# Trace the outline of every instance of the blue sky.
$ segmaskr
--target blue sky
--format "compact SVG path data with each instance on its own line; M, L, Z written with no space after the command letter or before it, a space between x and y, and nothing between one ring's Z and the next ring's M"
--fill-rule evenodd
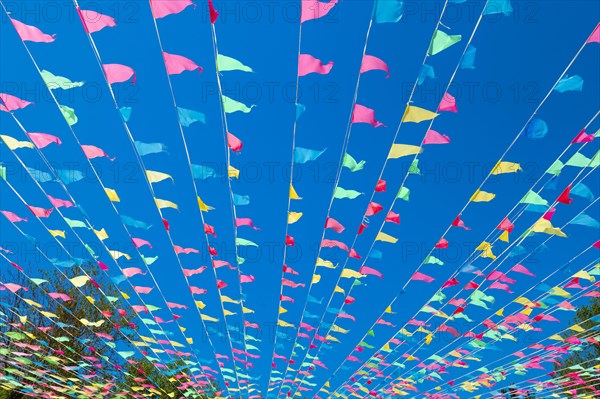
M357 318L336 323L348 331L332 349L319 350L318 357L330 370L317 368L311 381L321 387L403 286L530 117L598 23L600 5L587 1L559 2L513 1L513 14L484 17L472 42L477 49L474 69L459 69L449 92L457 98L458 113L441 113L432 128L451 137L450 145L426 146L419 163L422 175L409 175L410 202L397 201L393 211L400 213L401 225L386 224L383 231L399 239L397 244L377 243L383 259L366 259L365 264L384 273L384 280L369 275L351 294L357 301L343 309ZM119 194L118 212L153 225L149 230L128 228L131 235L150 241L154 248L142 247L142 255L160 257L149 268L166 299L190 307L176 311L200 358L217 370L213 350L231 357L230 342L212 333L209 342L136 156L84 30L70 3L4 3L14 18L56 35L56 42L27 44L40 68L86 85L67 91L55 90L59 103L75 109L79 121L69 129L6 15L2 16L0 41L2 49L1 90L36 103L14 114L28 131L57 135L63 142L40 150L56 169L73 168L84 172L85 179L66 186L94 226L108 231L107 247L132 254L132 260L119 259L119 267L144 267L117 215L77 143L97 145L116 160L98 158L90 161L105 185ZM251 197L249 205L236 207L238 217L249 217L260 230L240 226L238 236L259 244L259 248L242 246L238 255L247 258L240 271L255 277L255 282L242 285L246 306L256 312L245 316L263 330L248 329L261 353L249 372L262 392L266 389L271 366L282 269L294 118L299 26L297 3L215 2L221 16L215 25L220 53L235 58L254 69L254 73L222 72L223 94L249 105L256 104L250 113L227 114L228 129L245 143L242 151L230 156L241 177L231 181L234 193ZM326 151L316 161L295 166L294 187L303 200L291 202L291 211L304 213L300 221L288 227L297 244L288 251L285 263L301 274L287 277L307 287L283 290L295 299L281 319L299 325L335 180L373 3L369 1L346 1L338 4L326 18L303 23L301 50L335 66L328 75L313 74L299 79L300 102L307 107L297 124L295 146ZM81 2L79 6L113 16L118 24L92 35L103 62L130 65L136 72L136 82L113 85L118 105L133 108L128 126L135 141L166 144L167 152L142 157L145 168L170 174L174 179L152 184L157 197L178 203L179 210L163 209L174 245L201 250L199 254L179 255L180 263L189 270L208 265L206 272L189 278L193 285L208 289L203 312L222 321L205 325L224 329L223 317L188 164L148 2ZM550 129L541 141L520 137L504 160L522 164L523 172L495 177L482 188L497 195L492 202L471 204L462 218L472 231L454 228L447 237L452 246L440 256L445 266L426 265L421 271L436 278L433 283L413 282L406 288L392 322L399 327L411 318L515 205L598 111L600 86L598 74L599 46L588 44L567 73L584 78L583 92L552 93L537 115ZM330 215L347 227L341 235L328 230L325 237L351 244L385 160L442 9L441 1L406 2L404 19L395 24L373 24L366 52L386 61L392 73L388 80L380 70L361 76L357 102L375 110L377 119L387 125L376 129L366 124L353 124L347 153L367 163L361 172L342 171L339 186L365 193L354 200L334 200ZM214 166L222 176L226 176L226 152L217 85L210 23L204 1L157 22L164 51L192 59L205 70L170 76L178 106L203 112L207 121L183 128L192 163ZM464 36L460 43L426 60L437 76L417 88L411 104L435 111L482 9L484 2L450 3L440 29ZM199 195L215 209L204 214L205 222L214 225L218 238L208 237L221 259L237 263L227 178L196 180ZM526 266L541 280L598 239L598 229L572 225L564 230L569 238L551 238L546 249ZM388 190L374 197L386 210L369 219L369 226L353 247L365 258L413 157L389 161L383 175ZM0 147L9 180L30 206L51 207L5 145ZM323 315L342 267L332 270L319 268L322 279L310 293L324 305L308 304L309 313ZM19 226L46 248L56 249L56 242L30 214L29 222ZM427 127L426 123L402 125L396 143L419 145ZM578 196L570 206L560 205L552 224L561 227L590 203ZM530 287L536 280L519 274L510 294L492 289L498 304L505 304ZM85 251L56 211L45 221L50 228L65 230L76 257L86 257ZM113 277L120 271L90 230L77 230L93 246ZM28 210L3 182L1 208L24 216ZM217 278L228 283L222 294L240 298L236 270L216 269ZM566 167L555 190L545 189L540 195L552 202L581 169ZM53 266L23 249L12 258L29 268ZM155 314L167 320L173 318L156 288L142 299L163 309ZM47 170L36 150L15 150L27 166ZM26 140L9 114L1 113L1 133ZM26 243L21 235L2 218L2 243ZM369 343L379 348L397 329L378 325ZM527 211L517 220L515 239L541 215ZM277 339L278 353L289 358L296 332L287 330L292 341ZM60 184L41 183L47 194L66 199ZM470 307L469 316L479 323L494 312ZM322 251L320 257L344 264L345 252ZM156 287L150 275L131 277L132 285ZM358 362L332 379L332 387L347 381ZM436 341L416 355L423 359L449 342ZM224 304L238 315L227 318L230 325L242 323L240 305ZM526 337L517 342L497 344L506 352L527 346ZM558 327L548 322L536 340L564 327L564 320ZM598 257L590 252L573 266L574 272ZM584 183L598 195L598 175L591 174ZM595 141L581 151L590 159L599 149ZM176 341L184 342L174 323L165 325ZM83 220L77 210L61 208L67 218ZM336 293L329 307L340 309L344 296ZM349 259L347 266L357 270L364 260ZM483 351L485 362L504 355ZM561 159L565 162L579 148L573 145ZM498 268L506 272L515 263L510 258ZM527 240L539 244L548 237L540 234ZM307 352L297 348L296 367ZM554 284L568 278L568 274L556 273ZM585 212L598 220L597 205ZM125 281L118 287L131 294L131 286ZM480 259L473 264L482 269L489 261ZM598 131L597 119L587 131ZM284 362L277 360L278 370L285 371ZM461 273L461 284L472 278ZM436 386L425 381L424 390ZM451 371L453 378L465 370ZM329 312L324 321L334 321Z

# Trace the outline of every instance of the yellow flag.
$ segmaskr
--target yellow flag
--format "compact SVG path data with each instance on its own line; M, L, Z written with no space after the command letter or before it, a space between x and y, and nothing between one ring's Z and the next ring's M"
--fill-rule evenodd
M521 170L522 170L519 163L508 162L500 161L494 168L490 174L495 175L507 173L514 173Z
M390 159L395 159L406 156L414 155L418 154L422 152L422 148L419 146L404 144L393 144L390 150L388 157Z
M325 260L322 259L318 257L316 262L316 266L319 267L324 267L328 268L333 269L336 267L332 262Z
M341 277L344 278L356 278L356 279L364 277L362 274L357 271L349 269L344 269L341 274Z
M110 201L115 202L120 202L120 200L115 190L109 188L105 188L105 191Z
M318 283L321 279L321 275L315 274L312 277L312 284L314 284Z
M484 241L475 249L481 251L482 251L481 257L486 258L496 259L496 256L493 254L492 249L492 245L489 243Z
M204 303L204 302L197 300L199 301L195 301L196 306L200 309L203 309L207 306Z
M564 238L568 237L560 228L556 228L552 225L550 221L542 217L532 226L531 231L541 233L545 233L551 235L555 235Z
M500 236L499 239L504 242L509 242L509 235L508 231L505 230Z
M167 179L172 179L170 180L174 181L172 176L168 174L162 172L147 170L146 173L148 179L150 183L157 183Z
M81 323L88 327L99 327L104 324L105 320L100 320L96 322L91 322L84 318L83 318L79 320Z
M157 207L160 209L168 208L172 208L178 210L178 205L173 202L166 200L155 198L155 202Z
M501 317L503 316L504 308L502 308L495 313L496 315Z
M249 308L243 306L242 308L243 312L243 313L248 314L255 313L255 311Z
M189 343L187 344L193 345L193 338L186 338L186 341Z
M108 239L109 237L107 233L103 227L101 230L93 230L96 235L97 235L98 239L103 240Z
M206 212L207 212L216 208L211 207L204 203L200 197L197 197L199 207L201 211Z
M9 149L13 150L21 148L29 148L33 149L35 145L31 142L25 141L19 141L16 139L12 137L4 135L0 135L0 137L9 148Z
M288 215L288 224L292 224L297 222L303 215L303 213L301 212L289 212Z
M286 322L281 319L279 319L277 324L282 327L290 327L295 328L295 326L293 324L289 323Z
M290 195L289 193L290 199L295 200L301 200L302 198L298 195L293 186L293 185L290 184Z
M202 320L206 321L217 322L219 321L219 319L209 316L205 314L201 314L201 316Z
M53 237L55 237L59 236L63 238L66 238L65 231L57 230L48 230Z
M381 241L390 243L395 244L398 240L398 239L387 234L382 232L379 232L375 240L377 241Z
M411 122L418 123L427 120L431 120L435 118L438 114L422 108L414 106L408 105L402 118L402 122Z
M228 177L231 178L239 178L240 171L234 167L230 165L228 167Z
M109 252L114 259L116 260L120 258L120 257L124 257L128 260L132 259L130 258L132 257L127 254L116 250L109 250Z
M587 280L591 282L595 282L595 277L594 277L587 272L582 270L574 274L572 277L577 278L579 278Z
M334 290L335 293L341 293L345 295L345 293L344 289L343 289L337 285L336 286Z
M391 305L387 307L385 311L385 313L393 314L394 312L393 313Z
M495 194L479 190L477 190L473 195L470 200L472 202L488 202L492 200L495 196Z
M287 310L281 306L279 306L279 314L282 314L287 312Z
M227 296L223 295L221 295L221 301L224 303L230 303L239 304L240 302L241 301L235 300Z
M90 277L89 277L85 275L76 277L70 279L70 281L75 287L79 288L85 285L90 279Z

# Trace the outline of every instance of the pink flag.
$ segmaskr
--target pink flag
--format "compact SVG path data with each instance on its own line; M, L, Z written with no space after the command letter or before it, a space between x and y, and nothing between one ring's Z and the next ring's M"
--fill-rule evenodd
M0 111L8 112L24 108L33 103L24 100L12 95L4 93L0 93Z
M429 283L431 283L435 279L431 277L420 272L415 272L411 278L411 280L422 281Z
M507 233L511 233L512 232L514 228L514 224L509 221L508 217L505 217L501 223L497 226L497 229L503 230L509 232Z
M240 140L234 135L228 132L227 135L227 139L229 148L234 152L240 151L243 147L243 142Z
M135 84L136 78L135 71L130 67L120 64L103 64L103 68L107 79L109 84L122 83L132 79L132 83Z
M236 218L236 227L244 226L248 226L254 229L255 230L260 230L259 228L255 227L251 218Z
M139 248L145 245L149 246L151 249L152 247L151 243L143 239L137 238L133 238L132 236L132 239L133 243L136 248Z
M594 135L590 134L587 134L584 129L579 132L577 136L573 139L572 144L579 143L585 143L592 142L594 139Z
M45 218L49 217L53 210L54 209L46 209L27 205L30 211L37 217L41 218Z
M195 253L199 253L199 250L192 248L184 248L180 246L174 245L175 252L178 254L184 253L185 254Z
M330 228L336 232L337 233L341 233L344 231L345 227L340 223L336 220L330 217L327 217L326 221L325 228Z
M13 293L15 293L21 289L25 290L23 291L28 291L28 288L26 287L21 286L17 284L11 283L6 283L5 282L4 287Z
M464 221L462 221L460 217L462 215L460 215L456 217L452 224L452 226L456 227L460 227L466 230L471 230L470 228L465 225Z
M191 60L183 56L171 54L163 51L163 55L166 66L167 72L170 75L179 74L185 71L191 71L198 70L200 74L204 70Z
M450 140L449 136L441 134L434 130L430 129L431 130L428 130L424 138L423 143L424 145L435 144L449 144Z
M301 23L309 20L316 19L320 18L328 14L332 8L336 5L338 0L331 0L328 2L322 2L318 0L302 0L301 17Z
M388 74L386 77L386 79L390 77L389 69L387 65L384 61L377 57L365 54L363 58L360 73L363 73L374 70L381 70L387 72Z
M456 278L452 278L443 284L442 289L454 286L459 284L459 282Z
M82 10L77 7L77 10L83 23L85 29L88 34L94 33L99 31L106 27L112 27L116 26L114 18L99 13L91 10Z
M122 269L123 275L125 275L125 277L129 278L139 274L144 274L142 270L138 268L134 267L130 267L132 268L128 268Z
M366 213L366 216L372 216L383 210L383 206L377 203L373 202L371 202L368 206Z
M390 211L386 217L385 221L397 224L400 224L400 215L391 211Z
M510 287L506 284L501 283L497 281L494 281L489 287L489 289L500 289L505 291L509 293L512 293L512 291L510 291Z
M305 284L303 283L296 283L290 280L283 278L282 279L282 285L287 286L293 288L301 287L305 287Z
M283 273L289 273L295 275L299 275L299 273L292 268L284 264L282 269Z
M58 145L62 144L61 140L56 136L48 134L42 133L27 133L27 134L37 147L41 149L53 143L55 143Z
M194 286L190 286L190 290L192 294L206 294L207 290L205 289L199 288Z
M157 19L162 18L168 15L175 14L179 13L189 6L193 4L191 0L171 0L167 1L163 0L150 0L151 7L153 16Z
M73 207L74 205L73 203L67 200L58 199L53 197L49 195L47 195L48 198L52 204L55 208L66 207Z
M378 181L375 188L375 192L385 192L387 189L387 184L385 180L382 179Z
M517 281L516 280L508 278L504 273L496 270L493 270L486 278L486 280L499 280L506 283L513 284Z
M359 270L360 273L366 275L374 275L380 278L381 279L383 279L383 274L378 271L377 270L366 266L362 266Z
M593 32L586 42L587 43L600 43L600 24L598 24Z
M332 61L325 65L323 65L322 61L308 54L300 54L299 57L298 76L305 76L311 73L328 74L332 68L334 64Z
M213 226L206 223L204 223L204 228L205 234L210 234L214 237L216 238L216 234Z
M228 286L227 283L221 280L217 280L217 287L219 290L224 288Z
M349 249L347 245L337 240L323 239L321 246L322 247L337 247L345 251L349 251Z
M73 299L66 294L62 293L51 292L53 293L48 293L49 296L54 299L60 299L64 301L65 302L71 301Z
M188 306L176 303L170 302L166 302L168 307L171 309L175 308L176 309L188 309Z
M280 295L280 300L283 302L289 302L294 303L294 299L288 296Z
M184 276L189 277L198 274L202 273L205 269L206 271L206 266L201 266L200 268L194 269L183 269Z
M22 218L15 214L15 213L9 211L5 211L4 210L0 211L9 221L14 223L19 222L25 221L26 222L28 221L27 218Z
M536 276L532 273L526 268L520 264L518 264L512 267L511 271L519 273L528 275L534 277Z
M232 270L236 270L235 269L229 262L221 260L213 260L213 266L214 268L218 268L226 266L230 269Z
M439 105L438 110L438 111L442 111L457 112L458 110L456 106L456 100L453 96L448 93L445 93Z
M209 13L210 17L211 24L213 24L215 23L217 19L219 14L214 7L213 2L212 0L208 0Z
M354 111L352 115L352 123L367 123L377 128L385 125L375 119L375 114L374 110L364 106L355 103L354 107Z
M133 287L136 292L142 294L148 294L154 289L151 287L145 287L139 286L135 286Z
M438 242L436 243L435 248L441 249L448 248L449 242L444 238L440 238Z
M21 39L23 41L41 42L46 43L53 42L56 35L49 35L42 32L41 30L34 26L24 24L24 23L14 19L9 18Z
M100 148L92 145L81 145L83 151L88 159L91 159L99 157L106 157L110 159L111 161L115 159L116 158L112 158L107 154Z
M240 283L250 283L255 281L255 280L254 276L250 275L240 275Z

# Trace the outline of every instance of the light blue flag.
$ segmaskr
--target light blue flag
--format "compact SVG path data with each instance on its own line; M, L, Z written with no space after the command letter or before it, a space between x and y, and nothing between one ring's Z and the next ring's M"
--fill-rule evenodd
M305 112L306 108L306 106L302 104L296 104L296 120L299 120L300 116Z
M84 179L84 176L82 172L77 170L61 169L57 169L56 173L60 179L61 180L66 184L70 184Z
M400 0L376 0L373 18L376 23L396 23L402 18L404 9L404 1Z
M433 67L429 65L425 64L424 63L421 69L417 80L417 84L419 85L423 84L426 79L428 78L433 79L435 79L435 72Z
M203 165L199 165L193 164L191 165L192 169L193 178L195 179L199 179L203 180L214 177L219 177L219 175L213 168Z
M132 112L132 108L130 107L120 107L119 110L124 121L127 122L130 120Z
M50 173L44 172L33 168L27 167L26 168L28 172L32 177L35 180L39 183L43 183L47 182L52 181L54 180Z
M506 16L510 15L514 11L509 0L488 0L488 1L484 10L484 15L489 15L502 13Z
M307 162L316 160L320 156L326 151L324 150L320 151L316 150L308 149L300 147L296 147L294 150L294 162L298 164L303 164Z
M596 229L600 228L600 223L590 216L584 213L578 215L569 223L571 224L575 224L589 227L596 228Z
M578 75L574 75L570 77L564 77L558 82L554 88L555 91L562 93L568 91L582 91L584 80Z
M131 217L124 215L120 215L121 219L124 224L131 227L139 228L147 230L151 227L151 225L145 222L137 220Z
M206 123L206 119L205 114L194 110L184 109L186 108L177 107L178 114L181 125L188 127L192 124L196 122L200 122L204 124Z
M475 69L474 62L475 62L476 52L476 47L472 45L469 45L461 61L460 65L461 69Z
M143 156L157 153L166 152L167 148L164 144L160 143L144 143L139 141L135 141L134 143L137 150L140 156Z
M246 195L246 196L243 195L233 194L233 201L235 206L241 206L248 205L250 202L250 197Z
M592 192L586 185L582 183L579 183L573 187L570 192L573 195L581 197L590 200L588 201L592 201L596 198Z

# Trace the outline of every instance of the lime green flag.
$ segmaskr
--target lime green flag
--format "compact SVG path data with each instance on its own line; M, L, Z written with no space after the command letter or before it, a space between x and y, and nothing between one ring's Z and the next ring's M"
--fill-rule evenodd
M350 199L354 199L363 194L357 191L353 190L347 190L343 188L339 187L336 187L334 194L334 198L339 199L343 199L347 198Z
M349 154L347 153L346 152L343 158L343 167L347 167L351 172L355 172L363 169L364 165L365 165L365 161L363 160L357 163L355 159Z
M249 113L254 106L256 105L252 105L249 107L244 104L240 102L223 95L222 97L223 105L224 109L226 113L234 113L239 111L245 113Z
M444 32L438 29L435 33L429 48L429 55L434 55L444 50L457 43L462 39L462 35L449 35Z
M245 65L239 61L231 57L225 56L221 54L217 54L217 60L218 70L222 72L225 71L230 71L237 70L247 72L253 72L252 68Z
M48 71L44 70L40 72L45 83L50 90L58 89L58 88L66 90L82 86L85 82L73 82L67 78L55 75Z
M78 119L75 113L74 109L71 108L67 106L61 105L59 105L60 110L63 116L69 125L70 126L71 126L77 123Z

